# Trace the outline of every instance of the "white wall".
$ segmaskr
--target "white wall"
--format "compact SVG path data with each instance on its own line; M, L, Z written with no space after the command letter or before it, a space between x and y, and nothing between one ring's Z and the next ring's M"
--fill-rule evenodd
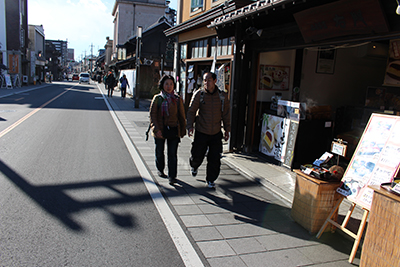
M118 86L120 87L119 79L125 74L129 84L129 88L127 85L126 93L132 95L134 98L134 92L136 77L136 70L134 69L123 69L125 70L121 70L121 71L118 78Z

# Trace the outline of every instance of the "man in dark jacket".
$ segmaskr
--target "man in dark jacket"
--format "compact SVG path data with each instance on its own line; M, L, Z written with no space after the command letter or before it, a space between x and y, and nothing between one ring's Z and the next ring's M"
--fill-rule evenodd
M108 97L112 96L115 85L115 78L112 72L110 70L106 78L106 84L108 91Z
M206 72L203 77L204 87L195 92L191 100L187 114L187 128L189 137L193 135L195 123L195 133L191 151L190 163L192 176L196 176L199 166L201 165L207 151L207 169L206 178L208 188L215 188L215 180L219 177L221 163L220 158L222 151L222 139L223 135L221 131L221 121L224 129L224 138L226 142L229 138L229 134L231 130L230 119L230 109L228 97L226 93L219 90L216 84L217 81L215 73Z

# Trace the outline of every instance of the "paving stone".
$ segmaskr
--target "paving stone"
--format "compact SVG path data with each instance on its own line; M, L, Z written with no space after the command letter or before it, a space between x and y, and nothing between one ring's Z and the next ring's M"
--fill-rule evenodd
M227 241L237 254L245 254L250 253L261 252L265 251L265 247L255 238L251 237L249 238L228 239Z
M212 224L205 215L183 215L182 217L181 215L181 220L182 220L186 227L195 227L204 226L208 226L212 225Z
M196 215L203 214L203 212L196 206L198 205L175 205L174 208L178 215Z
M219 240L215 241L201 241L197 243L199 247L203 253L206 258L237 255L236 254L235 252L225 240Z
M235 225L232 225L216 226L217 230L221 233L224 238L231 238L246 237L264 235L274 234L275 232L272 230L255 225L251 224L239 224Z
M212 214L206 215L206 216L213 225L221 225L232 224L243 223L243 221L238 220L236 214L232 213L224 213L220 214Z
M278 234L256 237L254 238L257 240L269 251L274 250L278 250L290 248L302 247L307 246L317 245L319 244L316 240L311 240L309 235L305 233L301 234L301 232L298 236L294 235L283 234L277 233Z
M305 265L314 263L301 253L295 249L286 249L288 250L283 250L268 252L248 254L240 256L247 266L258 267L292 267Z
M247 267L247 265L242 261L240 257L236 256L230 256L228 257L209 258L208 260L208 264L209 263L211 267Z
M212 226L206 226L204 227L192 227L188 228L189 231L192 237L195 241L202 241L219 240L223 239L222 235L218 232L216 228Z

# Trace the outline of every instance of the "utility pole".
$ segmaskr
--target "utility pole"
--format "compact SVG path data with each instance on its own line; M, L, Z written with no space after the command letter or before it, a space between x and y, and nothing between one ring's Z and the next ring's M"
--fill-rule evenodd
M90 64L90 73L92 71L92 67L93 53L93 42L91 45L91 49Z
M139 82L140 76L140 66L141 48L141 44L142 32L143 28L141 26L137 26L136 43L136 70L135 89L135 108L139 108L139 90L140 80Z

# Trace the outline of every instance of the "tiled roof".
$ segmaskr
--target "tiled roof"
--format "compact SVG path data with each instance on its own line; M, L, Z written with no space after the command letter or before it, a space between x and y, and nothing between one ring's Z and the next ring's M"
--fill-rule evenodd
M280 6L284 8L286 3L293 3L298 0L261 0L251 4L235 10L229 13L214 19L208 27L211 28L238 20L256 15L262 12L268 12L269 9L273 9L276 7Z

